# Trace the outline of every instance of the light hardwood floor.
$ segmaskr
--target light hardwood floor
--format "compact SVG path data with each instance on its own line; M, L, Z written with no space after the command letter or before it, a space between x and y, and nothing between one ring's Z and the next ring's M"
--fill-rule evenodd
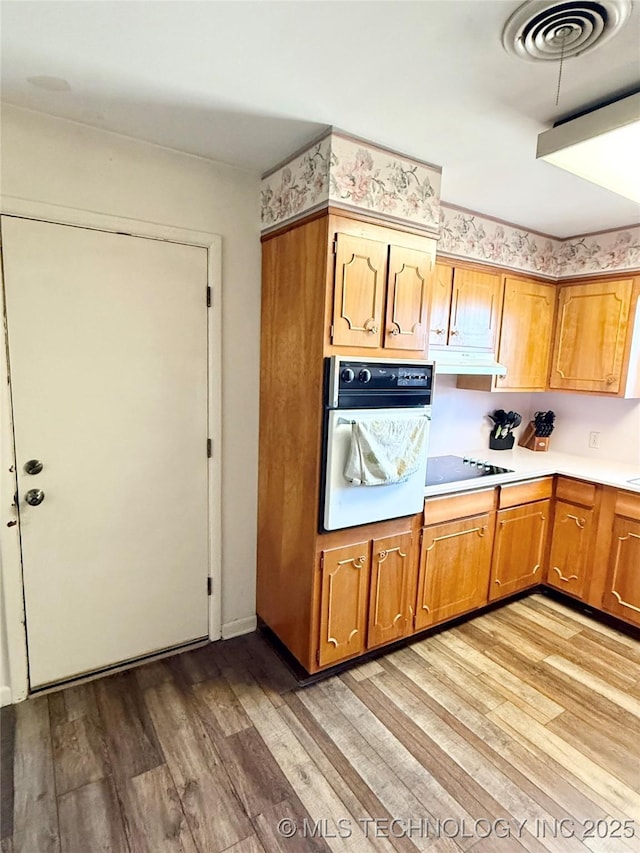
M640 643L540 595L535 595L304 689L296 689L288 671L258 634L228 641L3 709L2 853L186 851L190 853L254 853L278 851L474 851L584 851L622 853L640 850Z

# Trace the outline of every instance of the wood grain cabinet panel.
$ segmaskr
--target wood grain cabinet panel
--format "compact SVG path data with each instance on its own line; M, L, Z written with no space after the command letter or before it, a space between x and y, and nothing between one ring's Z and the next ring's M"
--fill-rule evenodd
M432 259L430 254L413 249L409 249L392 245L389 254L389 264L384 348L424 351L426 344L426 335L429 312L429 296L428 289Z
M599 281L582 284L561 285L559 293L559 305L555 333L555 340L549 386L553 388L611 393L618 393L623 385L623 367L633 287L633 279Z
M513 390L544 391L547 383L550 355L550 342L552 337L556 292L556 285L544 284L530 280L505 277L498 361L507 367L507 374L502 377L496 377L495 386L497 390Z
M423 529L418 584L418 592L415 621L415 629L420 630L487 604L487 594L490 571L494 523L494 513L486 513L471 518L431 526Z
M544 562L551 503L549 499L522 506L501 510L497 514L496 530L489 593L489 600L493 601L540 583L544 574Z
M318 653L318 663L323 666L362 653L365 647L366 617L370 570L370 541L365 541L351 545L322 551L320 560L321 578L321 598L320 637Z
M453 288L448 342L450 346L464 349L493 351L496 345L499 316L501 280L499 275L486 273L465 269L454 269Z
M627 621L640 626L640 521L616 515L614 522L608 579L603 598L603 609Z
M429 319L429 295L433 252L383 242L351 234L337 233L335 243L335 273L333 289L333 318L330 343L338 346L378 348L424 353Z
M404 637L413 627L413 610L415 602L415 572L416 566L411 531L401 534L374 540L372 544L372 563L367 646L371 648Z
M377 348L381 345L383 318L383 310L387 276L387 258L388 248L386 244L372 240L345 234L338 234L336 240L336 258L332 341L335 345Z
M453 268L447 265L436 263L431 276L431 305L430 310L429 349L447 346L453 284Z
M548 584L576 597L582 597L585 591L587 578L590 571L590 548L593 532L593 510L578 505L556 500L555 506L551 548L547 580Z

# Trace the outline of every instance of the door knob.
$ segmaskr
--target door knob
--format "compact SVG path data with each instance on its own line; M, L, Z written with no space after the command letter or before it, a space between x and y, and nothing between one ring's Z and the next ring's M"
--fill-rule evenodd
M32 459L25 463L24 468L25 473L31 475L35 475L39 473L43 470L43 464L40 460Z
M36 506L42 503L44 499L45 495L44 491L40 489L31 489L25 493L25 499L28 504L32 506Z

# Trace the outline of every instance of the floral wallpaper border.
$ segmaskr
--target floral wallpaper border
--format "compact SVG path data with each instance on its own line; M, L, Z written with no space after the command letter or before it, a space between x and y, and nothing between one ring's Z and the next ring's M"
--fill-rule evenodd
M437 253L504 266L520 271L533 273L555 279L605 272L621 271L640 268L640 226L633 226L615 231L571 237L563 240L536 233L443 204L441 208L441 224Z
M412 225L438 237L438 254L493 264L554 279L640 268L640 225L612 231L560 239L544 235L470 211L440 203L441 171L437 168L329 129L325 135L263 178L261 190L261 216L263 234L329 205L372 213L384 220Z
M398 222L406 222L437 235L440 219L440 170L436 168L353 138L330 132L326 136L263 179L261 190L261 209L262 231L268 231L325 205L356 209Z
M544 236L483 217L478 214L447 207L443 205L441 209L441 227L437 250L438 254L443 254L495 264L554 278L559 276L559 268L557 253L563 243L559 240Z

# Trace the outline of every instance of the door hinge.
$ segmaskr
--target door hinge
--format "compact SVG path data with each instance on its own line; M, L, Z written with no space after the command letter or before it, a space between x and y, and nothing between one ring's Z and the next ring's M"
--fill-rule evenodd
M211 577L207 577L207 595L210 596L212 595L212 579Z
M212 457L212 439L208 438L207 439L207 457L210 458Z
M319 666L320 662L320 652L319 648L316 652L316 662Z
M207 285L206 291L207 307L211 307L212 305L212 294L211 287Z
M334 336L334 326L333 323L330 327L330 336L332 340Z
M321 553L320 558L320 568L322 569L324 566L324 553Z
M334 239L332 243L332 253L335 254L337 253L337 239Z

